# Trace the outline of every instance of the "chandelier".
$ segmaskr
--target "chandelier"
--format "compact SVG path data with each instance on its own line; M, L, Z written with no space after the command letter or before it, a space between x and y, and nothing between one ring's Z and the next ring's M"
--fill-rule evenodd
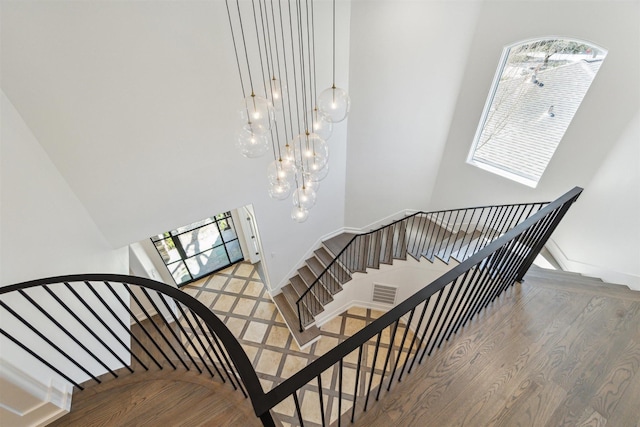
M314 0L234 0L225 0L234 48L243 99L238 108L239 123L236 144L242 155L248 158L260 157L271 151L273 159L268 165L266 173L269 196L276 200L292 199L293 204L291 216L295 222L305 222L311 209L314 205L319 184L329 173L329 149L326 141L331 137L334 123L343 121L348 115L350 104L348 93L335 85L335 0L332 5L332 84L318 94L316 76L316 46L314 12Z

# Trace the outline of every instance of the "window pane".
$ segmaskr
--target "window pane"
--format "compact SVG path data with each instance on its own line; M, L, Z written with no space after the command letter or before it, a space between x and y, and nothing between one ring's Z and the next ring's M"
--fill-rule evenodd
M184 249L187 256L192 256L211 248L222 244L222 240L217 227L215 223L199 228L184 234L182 234L178 237Z
M194 277L200 277L229 265L230 262L223 245L200 254L186 260L188 266Z
M584 42L564 39L549 38L520 43L505 49L469 156L468 161L476 166L530 186L535 187L544 172L573 118L606 55L605 50Z
M181 261L176 263L167 265L169 270L177 284L181 284L182 283L187 282L192 279L192 278L183 261Z
M243 259L243 255L241 250L240 245L238 240L237 240L227 243L226 244L227 250L232 263L239 261Z
M165 239L154 242L155 245L165 264L168 264L181 259L181 257L173 242L173 241L170 237L169 239Z
M226 243L237 238L237 236L233 222L231 218L226 219L218 222L219 228L222 234L223 239Z

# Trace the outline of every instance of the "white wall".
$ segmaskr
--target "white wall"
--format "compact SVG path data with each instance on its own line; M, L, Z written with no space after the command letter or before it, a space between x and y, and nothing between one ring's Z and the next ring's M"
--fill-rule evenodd
M640 291L640 218L640 112L630 123L620 139L616 142L591 181L586 186L582 196L553 235L554 246L548 249L559 249L553 254L563 267L586 274L594 274L614 283L624 283Z
M579 200L572 208L572 214L566 222L582 216L581 227L564 224L562 236L557 242L572 261L590 263L597 261L628 273L637 274L637 250L615 251L619 259L613 262L611 255L617 244L628 249L630 238L638 227L638 217L627 217L627 210L638 206L636 197L623 195L638 195L638 179L617 179L640 168L640 160L637 155L638 133L631 124L639 109L640 42L639 7L638 1L604 2L487 1L483 4L448 136L446 149L442 157L430 208L435 209L521 201L552 200L577 185L586 187L585 202ZM515 41L547 35L567 36L591 41L608 49L608 55L541 180L537 188L533 189L471 166L465 162L503 47ZM617 220L625 220L632 233L619 226L606 226L608 233L590 233L596 228ZM602 164L605 158L609 162L622 160L623 152L629 155L621 164ZM616 179L615 192L603 197L612 187L612 179ZM593 191L594 196L589 195L591 184L598 188Z
M1 169L0 268L0 285L6 285L22 281L58 275L93 272L128 274L128 254L126 248L113 249L102 235L80 201L69 187L18 113L3 93L1 103Z
M480 6L480 2L420 1L374 1L353 1L352 8L351 31L350 82L352 106L349 122L349 134L345 222L347 226L360 227L404 209L423 209L427 207L434 187L438 166L444 147Z
M220 212L250 204L254 206L271 283L280 283L291 267L317 238L344 225L346 145L346 121L337 125L329 142L331 171L318 192L318 201L306 223L297 225L290 219L291 199L278 203L267 195L266 166L274 158L245 159L234 146L237 124L236 109L242 97L224 2L2 2L1 26L2 36L2 81L3 89L111 246L120 247ZM348 30L350 2L338 2L336 83L348 90L349 42ZM317 28L316 45L318 90L331 85L331 24ZM331 2L320 0L317 4L317 22L330 22Z
M102 235L78 199L62 177L3 92L1 96L1 174L0 263L0 282L2 286L22 281L51 276L87 272L128 273L128 254L126 248L114 250ZM28 374L35 382L64 392L66 382L2 336L2 357L7 363ZM50 361L70 368L78 381L85 381L86 375L60 357L10 314L2 310L1 322L4 329L28 346L40 349L51 357ZM19 295L3 295L2 300L42 331L48 331L49 321ZM81 339L88 336L56 302L42 292L28 292L34 299L44 306L55 307L53 316L64 325L74 325L74 333ZM100 328L96 319L81 306L74 297L64 290L60 290L61 298L67 302L73 311L94 327ZM109 313L100 307L100 302L86 290L81 292L95 308L101 317L114 326ZM58 344L66 347L73 354L78 348L68 337L60 333L48 337ZM119 363L95 343L89 346L111 367ZM81 358L81 363L91 369L96 367L96 361L89 358ZM128 313L122 308L116 310L121 319L128 319ZM126 363L129 357L121 346L117 351ZM102 336L106 341L118 347L112 337ZM55 404L47 410L45 405L45 412L55 411ZM46 418L46 413L37 416Z

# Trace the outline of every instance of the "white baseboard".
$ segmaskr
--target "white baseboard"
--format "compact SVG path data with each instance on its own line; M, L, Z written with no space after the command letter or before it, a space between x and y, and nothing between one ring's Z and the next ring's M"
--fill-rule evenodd
M9 362L3 359L0 362L2 368L0 378L0 388L2 397L0 401L0 415L3 425L20 426L44 426L65 415L70 411L73 389L70 384L49 380L48 385L26 373Z
M640 276L636 275L612 270L605 267L586 263L570 259L562 250L558 244L553 239L549 239L545 246L558 263L563 270L582 274L593 277L599 278L609 283L625 285L634 290L640 291Z

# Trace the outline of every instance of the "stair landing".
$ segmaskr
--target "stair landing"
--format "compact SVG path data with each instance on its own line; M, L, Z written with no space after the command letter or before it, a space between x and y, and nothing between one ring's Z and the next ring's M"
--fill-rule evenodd
M330 251L334 258L341 252L356 235L352 233L342 233L323 242L324 246Z

